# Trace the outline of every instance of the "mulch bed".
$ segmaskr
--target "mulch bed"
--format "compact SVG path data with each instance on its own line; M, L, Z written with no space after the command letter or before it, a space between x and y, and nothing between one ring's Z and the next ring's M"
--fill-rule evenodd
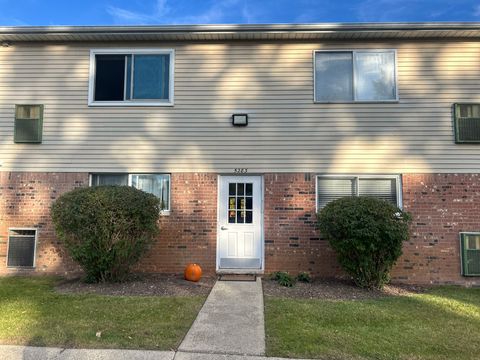
M403 285L386 285L383 290L368 290L359 288L352 282L347 280L333 279L316 279L309 283L305 283L297 282L294 286L290 288L279 285L276 281L264 277L262 280L264 295L268 297L274 297L300 299L346 300L359 300L374 299L392 296L402 296L425 292L427 289L426 287Z
M82 279L66 280L59 283L56 287L56 291L63 293L87 293L105 295L128 296L201 296L208 295L217 278L207 277L203 277L200 281L195 283L184 280L183 276L169 275L134 275L123 283L104 283L88 284L82 281Z

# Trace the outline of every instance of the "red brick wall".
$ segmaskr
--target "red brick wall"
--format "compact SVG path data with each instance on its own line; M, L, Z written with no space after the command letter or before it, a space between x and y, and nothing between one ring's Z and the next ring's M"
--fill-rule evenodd
M329 246L326 240L320 239L316 226L315 174L294 173L264 174L265 190L264 210L265 234L265 272L282 271L288 271L295 274L301 271L308 271L314 275L327 277L342 274L336 261L334 253Z
M404 254L399 261L392 274L395 281L414 283L480 283L479 278L465 278L460 275L460 264L458 231L480 231L480 174L404 174L403 179L403 199L405 209L413 214L411 239L404 245ZM284 270L292 272L308 271L317 276L337 276L343 274L327 241L322 240L315 226L315 175L307 173L265 174L265 258L266 272ZM135 268L140 271L178 273L183 271L185 265L190 262L198 262L207 274L213 274L215 270L216 254L217 184L217 175L212 173L173 173L171 179L171 214L160 218L161 234L148 253ZM6 241L9 227L39 227L37 251L37 272L62 273L76 273L79 268L68 258L54 234L49 214L50 203L62 193L76 187L88 185L88 173L18 173L0 172L0 273L6 273Z
M171 175L171 214L160 218L161 234L148 253L137 266L138 271L178 273L182 271L187 263L194 262L200 263L206 274L215 273L217 201L217 175L210 173L197 174L193 173L176 173ZM15 227L31 227L38 228L36 272L76 275L80 269L68 256L59 241L55 237L50 215L50 205L60 194L81 186L88 186L88 173L47 173L25 172L0 172L0 274L20 272L18 270L6 268L6 260L8 228ZM32 273L32 270L24 270L23 273Z
M480 278L469 278L460 276L459 231L480 231L480 174L404 174L403 179L403 197L404 209L412 214L411 238L404 246L403 254L392 274L394 280L412 283L447 283L480 284Z
M171 177L171 214L167 216L162 216L160 220L161 234L145 258L141 260L136 268L141 271L150 272L181 273L187 264L193 262L200 264L205 274L215 274L216 258L217 189L217 175L213 173L173 173Z
M26 172L0 172L0 273L14 273L19 271L6 268L6 258L8 234L8 227L31 227L38 228L36 259L36 272L45 272L61 274L67 272L78 272L79 268L67 255L59 242L55 237L53 227L50 218L50 205L59 195L76 187L88 185L88 173L48 173Z

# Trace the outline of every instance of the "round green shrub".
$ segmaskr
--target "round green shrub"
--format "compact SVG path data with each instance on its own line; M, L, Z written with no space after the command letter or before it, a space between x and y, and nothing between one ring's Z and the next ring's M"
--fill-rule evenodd
M331 246L335 251L341 266L353 279L358 286L369 288L380 288L389 281L389 272L402 253L402 242L408 240L410 215L386 201L370 197L347 197L330 202L318 213L318 226L322 235L329 240Z
M159 231L157 223L160 209L159 199L153 195L128 186L99 186L93 187L76 189L60 196L51 207L51 214L58 237L63 241L67 250L73 259L79 263L85 272L87 282L112 281L121 281L125 279L132 265L136 263L145 252Z

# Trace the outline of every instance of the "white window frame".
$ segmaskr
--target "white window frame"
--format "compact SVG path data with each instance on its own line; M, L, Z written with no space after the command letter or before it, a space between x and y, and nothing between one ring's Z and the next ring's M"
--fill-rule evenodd
M16 269L33 270L36 268L36 264L37 246L39 229L37 228L12 227L8 228L6 256L6 267L9 269ZM34 247L33 260L33 265L32 267L26 266L9 266L8 263L8 258L10 242L10 232L13 231L20 231L18 230L23 231L35 231Z
M146 48L139 49L135 48L103 48L101 49L90 49L90 56L89 80L88 101L88 106L153 106L157 107L174 105L174 75L175 53L174 49ZM154 101L148 100L133 100L135 99L120 101L94 101L96 65L95 56L98 54L103 55L126 54L149 54L170 55L169 74L169 98L167 101L163 100Z
M381 174L375 175L370 174L368 175L359 175L343 174L339 175L325 174L318 174L315 178L315 206L317 214L320 209L318 207L318 195L319 197L318 180L320 178L343 179L355 179L358 193L360 190L360 184L359 179L395 179L396 183L395 182L396 187L397 203L398 208L403 209L402 183L402 179L401 175L385 175Z
M160 213L162 215L170 215L171 209L171 174L167 173L129 173L113 172L109 173L103 172L93 172L89 173L89 187L93 187L92 181L93 175L103 175L101 174L107 175L112 174L125 175L125 173L128 177L127 186L132 186L132 176L137 175L161 175L168 176L168 195L169 193L168 202L168 210L161 210Z
M326 50L313 50L313 102L318 104L341 103L395 103L399 102L398 83L398 70L397 49L330 49ZM355 97L355 73L356 69L355 62L355 53L358 52L364 53L365 52L377 53L381 53L394 52L394 65L395 69L394 73L395 89L395 99L385 100L356 100L354 99L350 101L346 100L330 101L316 101L316 54L323 52L337 52L352 53L352 81L353 97Z

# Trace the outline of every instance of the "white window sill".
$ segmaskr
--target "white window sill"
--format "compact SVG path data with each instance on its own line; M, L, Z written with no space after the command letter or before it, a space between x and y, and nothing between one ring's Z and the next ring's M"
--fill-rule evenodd
M160 216L170 216L171 212L170 210L161 210L160 212Z
M90 107L173 107L175 103L171 102L129 102L118 101L114 102L89 102L88 105Z
M361 101L312 101L316 104L375 104L394 103L398 103L401 102L397 99L398 100L381 100Z

